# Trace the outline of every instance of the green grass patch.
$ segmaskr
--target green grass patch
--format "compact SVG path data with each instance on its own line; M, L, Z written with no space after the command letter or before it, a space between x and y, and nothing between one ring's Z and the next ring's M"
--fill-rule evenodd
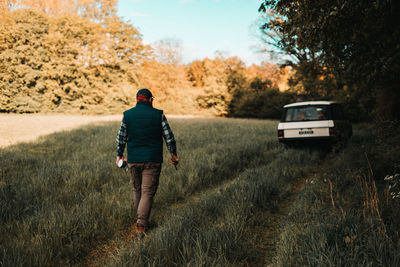
M80 263L95 245L112 238L120 231L127 228L133 223L132 202L132 191L129 177L114 165L115 157L115 139L119 123L109 123L102 126L92 126L69 132L57 133L42 139L35 143L20 144L0 151L0 179L1 261L6 266L73 264ZM279 147L275 139L276 122L215 119L184 119L170 121L176 136L181 163L178 171L166 164L163 169L159 187L154 206L154 213L200 192L234 178L237 174L251 165L256 166L266 159L275 157L269 150Z
M226 119L176 119L169 121L176 137L181 161L177 171L167 163L168 154L165 150L163 168L150 222L152 227L145 239L139 242L125 238L120 234L129 229L134 222L132 208L133 194L129 176L115 165L115 138L120 123L109 123L51 135L32 143L19 144L0 150L0 266L43 266L95 264L101 266L130 266L143 265L160 266L183 265L210 266L252 266L272 263L279 266L398 266L400 262L399 242L400 216L400 202L392 194L397 187L381 178L387 175L396 175L399 165L389 156L398 153L397 149L377 150L379 142L367 124L355 127L354 136L346 147L337 153L321 157L320 152L286 147L276 141L276 121ZM97 258L87 258L94 250L104 254ZM113 247L108 251L100 251L109 244Z
M329 155L321 166L319 172L308 179L303 189L297 196L283 224L277 244L277 251L273 262L279 266L400 266L400 241L399 237L400 217L400 202L390 197L388 185L381 176L384 171L378 167L383 165L382 161L394 161L390 157L378 158L376 139L370 127L366 125L362 125L355 128L354 136L349 144L339 153ZM387 169L387 173L392 174L393 170Z

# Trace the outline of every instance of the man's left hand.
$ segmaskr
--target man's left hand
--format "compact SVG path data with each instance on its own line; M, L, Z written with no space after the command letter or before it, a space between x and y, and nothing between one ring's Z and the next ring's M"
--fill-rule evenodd
M172 165L177 166L179 162L179 159L175 154L171 153L171 157L170 162Z

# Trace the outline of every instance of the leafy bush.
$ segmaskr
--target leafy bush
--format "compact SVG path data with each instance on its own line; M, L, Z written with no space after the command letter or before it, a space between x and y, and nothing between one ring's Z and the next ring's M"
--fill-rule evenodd
M257 91L249 90L247 91L243 90L237 93L230 107L230 111L229 116L236 117L259 118L280 119L282 114L282 107L287 104L295 101L296 97L295 94L288 92L280 92L278 89L272 88L267 90Z

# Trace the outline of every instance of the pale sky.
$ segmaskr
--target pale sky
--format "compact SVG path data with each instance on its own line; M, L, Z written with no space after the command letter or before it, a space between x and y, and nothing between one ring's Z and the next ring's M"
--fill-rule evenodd
M258 0L119 0L118 7L119 15L139 30L145 44L151 44L165 38L173 38L179 40L184 48L183 57L184 63L188 63L196 59L202 59L206 57L214 58L216 50L227 52L227 56L239 56L246 64L259 63L264 60L269 61L268 54L263 54L255 53L251 47L260 43L260 39L256 37L257 29L254 22L259 18L258 9L262 1Z

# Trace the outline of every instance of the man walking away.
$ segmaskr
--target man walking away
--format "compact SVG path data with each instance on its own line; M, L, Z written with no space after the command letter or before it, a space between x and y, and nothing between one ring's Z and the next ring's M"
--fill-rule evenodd
M176 144L173 133L162 110L155 109L152 105L153 101L153 97L151 91L144 88L137 91L137 102L136 106L124 112L123 117L117 137L117 164L120 159L126 160L123 155L126 143L127 145L127 160L132 180L134 195L134 207L137 217L136 227L135 232L137 237L142 238L148 225L149 218L154 196L157 191L163 158L163 144L162 137L165 140L167 147L171 154L170 163L176 167L179 161L177 155Z

